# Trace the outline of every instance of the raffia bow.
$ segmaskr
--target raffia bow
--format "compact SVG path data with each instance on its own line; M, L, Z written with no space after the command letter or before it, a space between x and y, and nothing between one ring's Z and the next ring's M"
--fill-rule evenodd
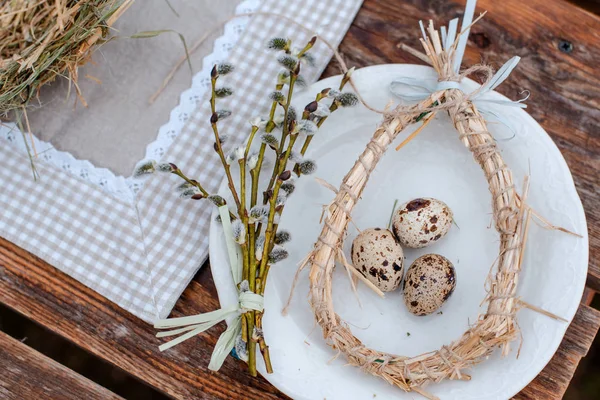
M159 320L155 322L154 327L158 329L171 329L167 331L160 332L155 336L160 338L178 335L178 337L160 346L160 351L164 351L191 338L196 335L205 331L223 321L228 320L229 326L220 336L214 348L208 368L214 371L219 370L227 356L234 347L236 339L241 332L241 314L248 310L264 311L264 297L248 290L246 285L241 281L242 271L239 254L233 239L229 209L226 204L218 209L222 222L233 280L239 293L239 300L237 304L214 311L192 316Z
M435 78L418 78L404 77L398 78L390 84L390 92L397 97L410 102L421 102L437 92L452 89L458 89L465 93L463 101L468 100L475 104L479 112L489 120L493 120L503 124L516 134L517 130L511 120L490 108L491 104L513 107L524 108L528 106L522 102L528 99L529 93L524 97L515 101L509 100L495 99L488 95L505 81L520 61L520 57L514 56L508 61L493 75L491 67L484 65L476 65L460 73L460 68L466 47L469 29L472 24L476 1L468 0L463 21L463 31L458 35L458 18L450 20L447 30L445 26L441 27L441 45L447 53L454 56L454 62L448 65L443 74ZM479 88L469 93L467 91L462 83L463 78L475 72L483 72L486 76L486 80ZM420 20L420 27L424 41L428 40L423 23ZM449 108L452 104L446 103L443 108Z

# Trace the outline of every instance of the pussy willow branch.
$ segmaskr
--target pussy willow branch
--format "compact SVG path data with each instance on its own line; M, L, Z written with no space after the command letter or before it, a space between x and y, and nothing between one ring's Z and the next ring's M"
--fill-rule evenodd
M266 144L262 143L260 147L258 158L258 162L255 168L251 173L252 181L251 207L254 207L257 203L258 187L260 175L264 159L264 155L266 150ZM267 133L271 133L275 127L274 119L276 110L278 103L277 101L273 101L270 109L269 119L266 124L265 130ZM277 92L283 89L283 83L277 83L275 88ZM261 232L259 229L257 234Z
M267 195L273 187L276 177L286 168L286 164L284 163L277 168L278 163L282 155L281 150L285 148L285 142L289 133L288 119L289 109L292 100L294 87L295 84L300 72L301 60L302 56L312 48L316 41L317 37L313 36L305 46L297 55L297 67L290 71L290 79L288 93L285 105L284 106L284 122L281 140L276 159L276 168L273 169L273 173L269 184L265 192L264 201L265 205L267 202Z
M314 135L311 135L306 137L301 149L300 153L304 156L311 142ZM350 79L350 74L353 72L346 72L343 77L340 83L338 90L341 92L345 86ZM328 107L331 114L339 108L335 101ZM320 128L328 117L324 116L325 117L320 118L317 123L317 127ZM299 166L297 163L294 167L294 172L299 176L301 175Z
M211 96L210 100L211 110L212 113L210 122L215 138L215 149L219 156L225 171L226 176L228 180L228 185L237 207L239 213L241 216L241 205L230 170L230 166L227 162L222 147L221 140L217 126L218 118L216 111L216 82L218 78L218 74L214 73L211 73ZM212 70L216 72L216 65Z
M178 168L176 168L172 173L180 177L189 184L199 189L202 194L205 198L209 196L208 192L204 189L198 181L190 179Z
M298 75L294 72L290 72L290 79L287 97L284 107L284 112L282 132L280 143L276 151L276 155L275 164L269 184L265 191L263 201L265 205L268 201L268 194L273 188L273 186L278 175L282 172L281 167L281 159L284 153L282 153L289 130L288 118L289 114L289 109L292 100L294 87Z
M257 271L258 263L255 252L256 241L256 237L260 235L262 228L262 224L258 223L256 229L254 223L248 226L248 231L251 244L250 253L250 276L256 276L258 271L259 276L254 282L249 285L254 292L263 295L265 285L263 270ZM251 207L256 206L257 200L260 174L262 167L267 144L262 143L259 152L257 165L251 172L252 183L251 192ZM272 374L273 370L271 363L269 349L265 341L263 336L258 336L259 347L264 360L267 372ZM276 127L274 120L278 102L273 100L271 107L268 120L265 129L266 133L271 133ZM252 312L252 318L257 329L262 330L262 312ZM252 339L253 328L250 328L250 324L246 323L246 330ZM283 87L283 83L277 83L275 88L279 92ZM254 136L252 135L248 144L247 150L249 149L250 143ZM265 240L265 246L269 246ZM250 339L251 343L254 340Z
M254 215L250 220L250 210L257 205L259 182L267 144L262 143L255 163L249 164L250 152L255 137L259 130L260 123L253 123L242 157L239 153L242 149L237 149L228 158L224 154L217 124L223 117L216 107L216 98L229 95L226 90L216 88L221 66L215 66L211 73L211 91L210 104L212 113L210 122L215 138L214 148L221 160L232 196L236 204L238 215L231 215L242 223L245 230L244 240L237 240L241 248L243 256L242 279L248 283L249 290L260 295L264 295L270 264L275 261L270 258L275 245L278 225L275 221L281 214L285 205L277 203L282 184L291 177L291 171L286 169L301 130L298 124L296 115L292 119L291 106L294 89L299 77L301 59L314 44L317 38L313 37L302 50L294 55L290 51L291 41L287 40L279 49L284 51L288 57L279 60L289 72L279 75L275 88L277 92L281 92L287 80L288 88L286 98L277 93L272 103L265 130L268 135L276 129L275 114L279 105L283 108L283 118L281 138L277 145L272 145L276 156L270 182L264 193L263 205L268 205L268 216L265 224L264 243L260 254L256 254L256 242L263 229L263 223L256 223ZM256 376L256 346L258 345L265 362L267 373L273 372L268 347L262 332L263 311L248 310L242 314L242 339L246 344L248 355L248 368L251 375ZM218 196L211 197L207 191L196 181L190 179L172 165L172 171L201 192L191 197L195 199L208 198L218 205L223 202ZM240 171L239 189L236 190L229 163L233 159L237 159ZM302 119L310 119L315 108L315 101L305 108ZM329 89L317 95L316 102L328 97ZM330 113L339 107L337 97L330 107ZM327 117L323 117L316 122L319 128ZM247 187L247 173L250 173L251 185ZM285 63L293 57L293 63ZM345 82L340 85L341 91Z
M256 262L249 256L255 252L249 250L255 244L253 239L254 235L253 228L252 233L248 221L248 212L246 208L246 163L252 142L258 128L253 126L251 132L243 157L239 160L240 176L240 217L244 226L248 239L241 243L243 260L243 279L248 281L250 290L256 293ZM256 376L256 342L254 341L253 334L255 327L255 310L248 310L243 317L246 321L248 356L248 365L249 371L252 376Z

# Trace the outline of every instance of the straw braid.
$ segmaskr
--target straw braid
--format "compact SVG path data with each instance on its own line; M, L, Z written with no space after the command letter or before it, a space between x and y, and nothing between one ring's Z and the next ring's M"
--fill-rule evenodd
M502 159L492 135L487 129L486 122L470 100L470 96L457 89L450 88L435 93L415 106L398 108L385 114L383 122L344 179L330 206L320 235L308 259L311 266L309 301L326 340L331 347L346 355L349 363L406 391L415 391L429 398L436 398L420 389L426 384L447 379L469 380L470 376L463 371L486 359L496 347L501 347L503 355L508 354L510 342L517 337L518 329L515 315L520 303L515 297L528 222L525 201L519 202L511 172ZM488 277L487 312L457 340L435 351L410 358L378 351L364 346L335 312L332 300L332 282L336 256L343 248L343 241L352 212L366 185L370 175L390 144L400 132L424 112L447 111L458 133L458 137L471 152L483 171L492 196L492 207L495 226L500 235L500 246L496 272ZM438 51L423 44L442 81L460 81L464 76L476 71L483 72L488 83L492 77L491 69L486 66L475 66L458 75L449 67L453 59L444 51Z
M462 371L486 358L496 346L501 346L506 354L509 349L509 342L516 337L517 329L514 314L517 306L515 297L520 261L522 214L517 206L516 195L511 173L498 152L492 136L487 130L485 122L470 101L459 101L465 95L459 90L451 89L442 93L451 106L448 111L462 141L471 151L476 161L481 165L489 184L493 200L493 210L496 227L501 236L500 252L497 275L491 278L491 289L487 299L489 303L487 313L457 341L434 352L411 358L381 352L365 347L351 332L347 326L334 311L331 294L332 286L332 276L337 251L341 248L352 210L365 187L371 173L391 142L419 113L441 97L439 93L384 123L377 131L344 180L331 206L320 236L311 255L310 288L310 304L329 344L346 355L350 363L407 391L413 390L429 382L447 379L471 379Z

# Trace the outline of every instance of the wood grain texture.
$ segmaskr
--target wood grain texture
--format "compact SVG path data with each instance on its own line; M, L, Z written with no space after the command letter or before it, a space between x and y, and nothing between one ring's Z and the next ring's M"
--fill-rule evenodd
M39 399L52 399L75 400L85 399L92 400L118 400L122 398L93 382L36 351L19 341L1 332L0 333L0 398L8 400Z
M207 369L212 349L219 335L223 330L223 325L163 353L158 352L158 346L163 342L153 336L157 333L152 327L125 311L95 292L27 252L0 238L0 302L69 340L93 354L113 364L158 390L178 399L275 399L283 397L262 378L252 380L239 362L229 357L218 374ZM197 279L203 283L195 281L190 284L177 304L172 316L190 315L213 310L219 307L209 268L204 268Z
M228 357L220 373L212 373L206 369L212 348L221 329L200 336L199 340L191 340L164 354L157 351L159 341L153 336L154 330L148 325L61 272L14 245L0 238L0 302L12 308L47 328L57 333L97 356L108 361L151 386L177 399L226 399L239 400L288 399L261 378L251 379L240 363ZM586 354L600 325L600 312L582 304L558 351L551 362L533 382L517 398L541 400L558 398L553 393L564 393L580 359ZM210 277L210 272L207 268L188 286L172 315L181 316L206 311L217 307L214 286Z
M581 358L585 356L592 343L600 325L600 311L582 304L568 329L561 345L550 362L538 376L522 391L514 399L521 400L558 400L562 398Z
M546 130L559 146L571 169L588 218L590 241L589 287L600 289L600 134L600 76L595 72L600 60L600 18L563 1L529 0L480 0L478 10L489 10L489 14L474 27L465 61L466 66L483 61L499 66L511 56L520 55L523 62L498 91L514 99L523 88L532 92L528 111ZM16 246L0 238L0 301L13 309L174 398L181 399L273 399L286 398L261 378L250 379L240 362L228 358L219 374L206 369L212 349L224 326L220 326L164 353L158 353L159 340L154 337L154 329L91 290ZM406 0L402 1L366 0L340 47L349 64L359 67L385 63L421 63L417 59L399 50L396 45L402 42L418 48L416 21L433 17L436 22L444 22L462 13L464 1L446 1ZM585 354L600 323L598 312L582 306L552 362L518 398L555 399L557 393L563 393L581 357ZM189 315L217 309L216 291L206 265L186 290L173 311L172 316ZM558 48L562 39L573 43L573 50L566 54ZM337 65L333 62L325 72L325 76L339 73Z

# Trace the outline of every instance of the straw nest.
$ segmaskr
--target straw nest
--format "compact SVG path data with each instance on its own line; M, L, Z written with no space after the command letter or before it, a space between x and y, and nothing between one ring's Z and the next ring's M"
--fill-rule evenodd
M22 107L36 94L42 85L53 80L58 76L65 76L73 83L78 94L83 101L77 85L77 69L89 59L95 45L106 41L110 27L130 5L134 0L58 0L54 1L34 0L4 0L0 7L0 114Z
M503 356L509 353L510 342L518 336L518 327L515 314L520 307L527 306L515 297L526 237L530 219L529 209L525 204L527 184L520 198L517 194L511 171L504 162L491 133L487 130L485 121L466 94L456 88L437 92L424 101L412 107L399 107L388 113L361 155L343 180L335 198L330 205L320 236L307 260L311 264L309 301L329 345L346 356L350 363L407 391L414 391L435 399L422 389L423 385L448 379L470 380L465 370L484 360L497 348L501 348ZM432 113L443 110L448 113L458 133L458 138L471 152L483 171L491 193L494 223L500 237L500 246L495 268L490 273L487 284L488 295L484 300L487 304L487 310L461 337L438 350L413 357L390 354L367 347L353 335L349 327L335 312L332 300L332 281L336 258L347 264L342 252L343 241L352 212L366 185L370 175L390 144L405 127L422 119L424 113ZM422 41L428 61L439 74L440 80L459 81L465 74L457 75L452 70L455 45L446 51L440 47L438 34L430 23L429 39ZM491 78L491 69L481 66L467 71L479 70Z

